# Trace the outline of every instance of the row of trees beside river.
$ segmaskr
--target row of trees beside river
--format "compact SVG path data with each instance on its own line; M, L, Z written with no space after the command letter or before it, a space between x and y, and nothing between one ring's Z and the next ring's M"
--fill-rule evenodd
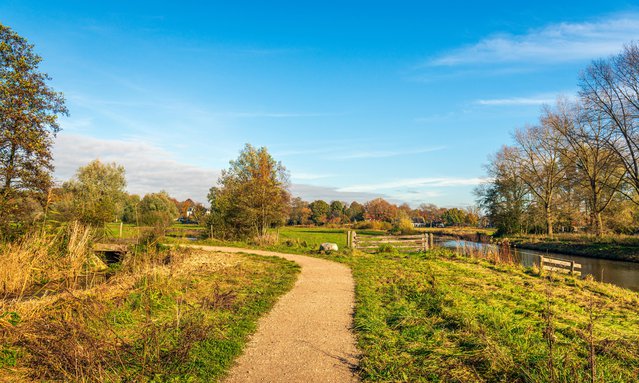
M568 231L586 230L600 237L606 232L635 233L639 226L639 44L634 42L627 45L622 52L612 57L592 62L579 76L579 91L576 99L560 98L554 106L544 106L538 123L516 130L513 135L513 144L502 147L490 160L486 168L491 181L476 190L478 201L492 224L503 234L542 233L552 236L557 230Z

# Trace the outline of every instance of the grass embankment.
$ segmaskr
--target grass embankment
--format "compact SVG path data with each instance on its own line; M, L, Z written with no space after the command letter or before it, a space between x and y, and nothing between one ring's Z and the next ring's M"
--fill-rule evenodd
M0 300L0 381L171 381L206 382L218 380L227 370L236 356L240 353L250 333L254 332L258 318L272 307L278 297L293 286L299 268L294 263L277 258L234 254L215 254L182 249L178 250L139 253L126 258L116 273L106 282L85 289L75 288L74 284L62 283L60 290L49 295Z
M469 227L450 227L446 228L427 228L418 230L429 232L439 236L451 236L471 241L486 242L507 240L512 245L525 249L595 258L639 262L639 237L624 235L608 235L597 237L593 235L569 233L556 234L551 238L544 235L517 235L494 238L495 230Z
M470 240L478 236L491 237L495 234L496 230L491 228L487 228L469 227L459 226L461 227L429 228L419 228L415 230L432 233L438 236L452 236L459 237Z
M360 367L363 381L500 382L590 382L589 349L593 345L596 382L635 382L639 374L639 294L608 285L565 277L550 279L515 266L497 266L481 261L454 257L450 252L442 251L436 254L410 255L359 254L340 258L351 265L356 282L356 306L355 327L363 356ZM589 327L593 324L593 339L590 343Z
M639 237L635 236L610 235L601 237L597 237L592 235L574 234L559 234L551 238L539 235L516 236L508 237L508 241L515 246L528 249L595 258L639 262Z

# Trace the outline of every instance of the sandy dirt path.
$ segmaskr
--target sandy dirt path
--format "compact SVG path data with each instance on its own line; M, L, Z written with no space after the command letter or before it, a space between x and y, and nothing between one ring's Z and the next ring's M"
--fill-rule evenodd
M225 382L229 383L242 382L340 382L359 382L356 369L359 356L352 331L354 303L354 282L349 268L343 264L306 256L247 249L205 246L192 246L206 250L231 253L241 252L260 255L281 257L298 263L301 267L301 273L293 289L279 300L269 314L260 319L257 332L251 339L244 352L236 362Z

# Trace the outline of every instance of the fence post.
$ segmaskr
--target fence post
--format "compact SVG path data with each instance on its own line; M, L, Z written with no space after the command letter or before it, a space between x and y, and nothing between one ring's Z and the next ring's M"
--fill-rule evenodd
M352 231L351 238L351 242L354 249L358 248L357 247L357 236L356 231Z
M544 269L544 257L540 255L539 258L539 265L540 273L542 273Z
M423 232L421 242L422 251L424 251L424 252L429 250L428 243L428 234L424 233Z
M429 235L429 240L430 248L433 249L434 247L434 235L435 234L431 233Z
M352 231L348 230L346 234L347 234L347 248L352 248Z
M573 261L570 262L570 274L571 276L574 275L575 263L574 259Z
M119 230L119 238L122 238L123 232L123 223L124 222L120 221Z

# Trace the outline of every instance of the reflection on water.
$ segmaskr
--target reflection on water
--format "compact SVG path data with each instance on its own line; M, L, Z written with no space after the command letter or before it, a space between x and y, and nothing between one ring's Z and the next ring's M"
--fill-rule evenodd
M528 267L533 265L537 262L539 255L570 261L574 261L582 265L582 276L588 275L592 275L596 280L617 285L635 291L639 291L639 263L591 258L577 256L543 252L516 248L512 248L512 253L515 259L523 265ZM492 244L484 244L470 241L441 239L436 243L442 247L455 248L459 246L471 246L480 249L486 248L490 250L497 251L498 247Z

